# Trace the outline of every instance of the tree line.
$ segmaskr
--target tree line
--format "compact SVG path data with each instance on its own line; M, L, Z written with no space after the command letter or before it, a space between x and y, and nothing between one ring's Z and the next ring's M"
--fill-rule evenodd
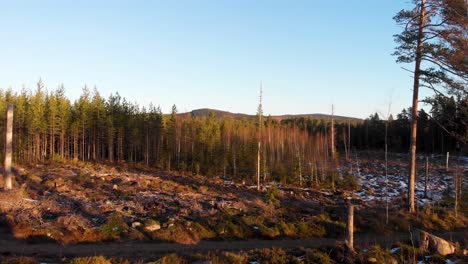
M404 110L394 119L382 120L377 113L362 121L350 120L335 120L333 130L329 119L293 118L278 120L267 116L262 119L250 118L237 119L231 118L216 118L213 113L200 117L178 114L177 107L173 106L170 114L163 114L161 108L153 105L142 107L123 98L118 93L105 98L95 89L91 91L85 87L80 97L73 102L65 96L65 90L63 85L52 91L47 91L41 80L33 92L24 89L19 92L0 90L0 112L5 114L8 103L14 105L13 161L19 163L32 163L50 160L74 160L99 162L140 164L165 170L177 170L212 176L224 175L252 179L260 166L262 181L276 181L301 184L306 181L317 183L327 181L329 165L332 161L332 144L341 154L352 150L383 149L385 125L387 123L389 148L395 151L408 151L411 110ZM419 115L421 139L418 143L424 151L433 153L456 150L458 141L441 127L440 123L453 125L449 130L467 134L468 107L467 98L437 98L430 115L421 110ZM5 137L5 118L0 118L0 137ZM258 143L261 139L260 162L258 167ZM4 142L0 140L0 148L4 148ZM336 142L331 144L332 137Z

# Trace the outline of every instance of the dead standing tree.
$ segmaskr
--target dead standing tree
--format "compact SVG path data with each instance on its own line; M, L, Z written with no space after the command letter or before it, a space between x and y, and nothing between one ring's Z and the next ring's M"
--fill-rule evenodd
M347 200L348 215L347 222L347 235L346 244L349 250L353 253L355 252L354 247L354 205L352 204L351 197L348 197Z
M260 184L261 156L261 151L262 131L262 126L263 128L262 119L263 112L262 105L262 94L263 84L261 81L260 86L260 90L259 103L257 112L258 116L258 139L257 160L257 169L256 173L257 179L257 190L260 191L261 187L260 188Z
M332 105L331 120L331 132L330 130L331 136L330 134L331 140L331 154L332 160L334 160L336 156L335 139L335 134L334 117L334 105Z
M7 110L7 123L5 151L4 172L4 186L5 190L11 190L12 188L11 166L12 162L12 148L13 126L13 112L14 106L11 104L9 104Z

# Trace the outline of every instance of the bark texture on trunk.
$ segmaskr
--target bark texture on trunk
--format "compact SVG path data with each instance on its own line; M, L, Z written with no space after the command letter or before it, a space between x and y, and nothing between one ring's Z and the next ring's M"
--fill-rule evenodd
M348 212L347 231L347 245L349 249L353 252L354 252L354 206L351 201L349 198L347 203L348 205Z
M13 126L13 112L14 106L11 104L9 104L7 110L7 116L6 139L5 148L4 175L4 186L5 190L11 190L12 188L11 166L12 162L12 148Z
M412 111L411 135L410 158L410 166L408 184L408 206L410 214L415 212L415 192L416 170L416 150L417 132L418 110L418 99L420 76L421 72L420 69L422 57L422 52L423 30L425 11L425 0L421 0L420 14L418 26L418 37L417 42L415 63L414 78L413 90Z

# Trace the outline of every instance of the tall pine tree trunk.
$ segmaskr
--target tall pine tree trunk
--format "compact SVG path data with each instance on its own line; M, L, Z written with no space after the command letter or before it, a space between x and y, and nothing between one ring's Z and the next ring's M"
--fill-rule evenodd
M410 158L410 167L408 183L408 205L410 214L415 212L415 192L416 170L416 152L417 132L418 110L418 98L420 75L420 69L422 57L423 28L424 24L425 8L425 4L426 0L421 0L420 14L418 28L418 35L416 51L415 63L414 78L413 93L412 112L411 135Z

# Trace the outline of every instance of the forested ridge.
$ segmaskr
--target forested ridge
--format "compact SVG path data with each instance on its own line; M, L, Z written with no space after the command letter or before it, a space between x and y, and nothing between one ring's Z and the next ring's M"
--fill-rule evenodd
M0 90L0 112L5 113L8 104L14 104L14 161L30 163L51 160L70 160L138 163L161 169L188 171L198 174L211 175L225 175L251 177L255 174L259 125L257 118L235 118L216 115L215 109L197 115L179 114L174 104L170 114L164 114L160 108L153 105L142 106L128 101L117 93L106 98L102 97L96 89L91 91L85 87L79 99L72 102L66 97L63 85L49 92L40 80L34 92L24 89L19 92ZM329 162L331 139L330 119L317 119L309 117L286 117L282 119L265 116L262 121L261 142L261 173L265 180L278 180L284 182L296 182L305 174L313 176L326 169ZM409 145L411 110L404 109L395 119L391 116L385 121L376 113L364 120L342 118L335 120L335 144L338 151L343 157L348 151L383 149L385 140L385 126L388 125L388 145L390 150L397 152L407 152ZM422 151L429 153L463 150L463 144L459 144L447 131L455 131L466 138L466 123L468 119L468 98L434 97L431 114L419 110L418 148ZM0 118L0 130L3 139L5 131L5 118ZM4 149L4 142L0 140L0 147Z

